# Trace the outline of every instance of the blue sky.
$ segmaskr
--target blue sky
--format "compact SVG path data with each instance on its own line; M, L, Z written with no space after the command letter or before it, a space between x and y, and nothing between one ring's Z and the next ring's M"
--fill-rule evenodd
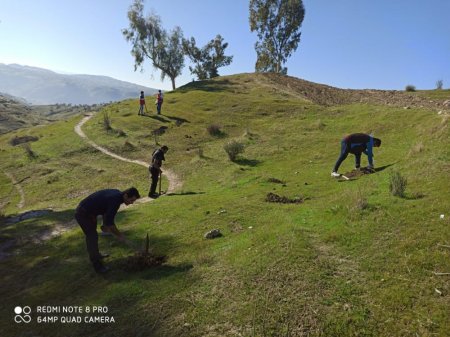
M342 88L404 89L407 84L415 85L417 89L434 89L437 80L443 80L445 88L450 88L450 0L338 0L304 0L306 13L302 28L302 39L297 50L287 63L288 75ZM171 89L170 81L160 82L160 73L152 69L151 63L146 63L144 72L134 72L134 62L130 53L131 47L124 39L120 30L128 26L127 12L132 0L79 0L75 1L55 0L0 0L0 63L14 63L40 67L68 73L104 75L154 88ZM256 59L254 48L257 36L248 29L248 0L167 0L161 1L145 0L145 12L153 11L161 17L164 27L169 30L178 25L182 28L185 37L194 37L200 46L220 33L229 44L226 55L234 55L232 65L218 69L221 76L245 72L253 72ZM186 62L183 75L176 79L177 87L193 79Z

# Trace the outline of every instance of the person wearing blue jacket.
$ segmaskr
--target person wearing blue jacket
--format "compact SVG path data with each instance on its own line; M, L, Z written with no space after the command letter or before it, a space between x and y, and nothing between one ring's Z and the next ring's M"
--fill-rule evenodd
M358 169L360 168L361 155L363 152L368 158L368 168L374 170L373 159L373 147L379 147L381 144L381 140L379 139L363 133L355 133L347 136L342 139L341 144L341 152L339 157L335 164L334 168L331 174L332 177L340 177L338 170L341 164L347 157L349 153L355 154L355 168Z

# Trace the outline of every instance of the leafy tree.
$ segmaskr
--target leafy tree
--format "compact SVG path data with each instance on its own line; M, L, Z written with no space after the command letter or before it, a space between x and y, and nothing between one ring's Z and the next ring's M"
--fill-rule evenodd
M183 49L185 53L195 65L195 67L189 67L191 73L197 75L198 79L202 80L219 76L218 68L231 64L233 56L226 56L225 53L228 43L223 43L223 38L218 34L215 38L210 41L203 47L201 49L196 46L196 42L193 37L189 40L183 38Z
M257 53L257 59L255 67L256 71L264 72L268 71L287 74L287 68L282 66L297 48L300 41L301 32L299 31L305 15L305 11L302 0L250 0L249 10L250 14L249 17L251 32L256 31L259 39L254 46Z
M144 7L143 0L134 0L128 11L129 29L123 29L122 32L126 40L132 44L132 48L131 53L135 60L135 71L139 68L143 69L144 60L147 58L151 61L154 68L161 70L161 80L164 80L167 75L170 78L172 83L172 88L175 89L175 78L179 76L184 66L184 54L182 46L183 33L180 27L175 27L169 34L162 26L160 17L153 13L144 18L143 11Z

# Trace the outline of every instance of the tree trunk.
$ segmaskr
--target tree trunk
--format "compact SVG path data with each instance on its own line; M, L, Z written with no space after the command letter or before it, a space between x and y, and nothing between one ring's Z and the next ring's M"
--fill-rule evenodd
M175 77L171 77L172 87L172 88L174 91L176 87L175 84Z

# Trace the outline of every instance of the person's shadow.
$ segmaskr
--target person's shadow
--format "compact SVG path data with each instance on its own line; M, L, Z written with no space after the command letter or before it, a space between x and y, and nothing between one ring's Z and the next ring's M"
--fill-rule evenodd
M175 196L190 195L205 194L205 192L201 192L185 191L187 192L174 193L170 193L164 194L167 196Z
M381 167L378 167L374 169L375 173L380 172L391 166L392 166L396 163L391 163L393 164L389 164Z

